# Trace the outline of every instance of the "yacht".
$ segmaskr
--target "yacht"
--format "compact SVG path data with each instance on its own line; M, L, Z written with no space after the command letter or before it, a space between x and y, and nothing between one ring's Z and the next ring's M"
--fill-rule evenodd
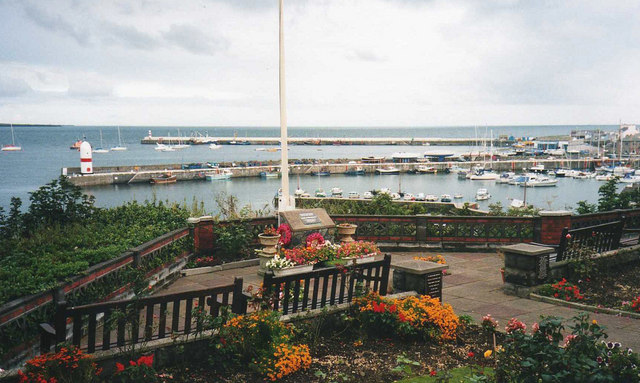
M400 200L401 198L400 194L393 192L395 193L391 193L391 199L394 200Z
M358 199L360 198L360 194L357 192L353 191L348 193L348 198L351 199Z
M484 188L481 188L477 190L477 191L475 199L478 201L488 200L491 196L488 191L488 190Z
M212 150L216 150L221 148L222 146L216 143L213 143L209 144L209 149Z
M524 207L524 201L522 200L516 199L512 199L512 200L509 206L512 208L520 208Z
M525 184L525 183L520 184L520 186L525 187L547 187L556 186L558 181L559 180L548 178L550 177L539 177L536 179L534 179L530 181Z
M454 199L462 199L464 197L463 194L457 193L459 194L455 194L454 197Z
M539 164L530 168L529 170L534 173L543 173L545 172L545 168L544 164Z
M477 173L470 176L469 179L474 180L496 180L500 178L500 177L497 173L482 171Z
M414 201L416 200L415 196L411 193L404 193L403 198L401 198L405 201Z
M318 198L326 198L327 196L327 195L322 188L320 188L315 191L315 197Z
M504 172L506 173L502 173L498 179L496 181L497 184L507 184L515 177L515 173L513 172Z
M452 198L451 195L447 194L442 194L440 200L442 202L446 202L444 203L452 202Z
M363 193L363 198L366 199L371 199L373 198L373 194L369 191L367 191Z
M415 200L418 201L425 201L425 194L423 193L418 193L417 195L416 193Z
M123 145L123 143L121 137L121 133L119 125L117 129L118 131L118 145L111 148L111 151L126 151L127 149L127 147Z
M305 191L298 187L295 191L294 194L295 197L301 197L304 193L305 195Z
M599 175L598 175L594 178L598 181L609 181L617 177L612 174L601 174Z
M342 189L338 187L335 187L331 189L331 195L332 197L341 198L343 197L343 189Z

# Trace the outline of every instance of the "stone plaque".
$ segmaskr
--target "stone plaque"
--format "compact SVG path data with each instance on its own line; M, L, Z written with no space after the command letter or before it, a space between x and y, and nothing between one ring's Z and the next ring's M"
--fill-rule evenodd
M280 212L281 221L290 225L292 230L292 246L303 245L307 236L314 232L320 232L326 240L333 242L335 234L335 224L324 209L318 208L313 209L297 209L288 211Z

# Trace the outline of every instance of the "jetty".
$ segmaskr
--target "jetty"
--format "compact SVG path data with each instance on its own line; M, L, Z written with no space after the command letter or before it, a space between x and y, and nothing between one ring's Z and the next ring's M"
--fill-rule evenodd
M261 162L249 161L247 162L223 162L214 164L206 163L143 165L134 165L99 167L94 167L92 174L81 174L81 169L77 167L62 168L61 174L69 176L71 182L79 187L140 183L150 183L152 178L161 176L169 172L176 177L177 182L190 181L202 181L206 179L207 172L211 172L215 169L230 169L233 178L246 177L260 177L262 172L278 171L279 163L275 161L267 161ZM369 174L374 174L375 169L387 166L393 166L399 169L400 174L416 170L417 166L422 165L433 166L440 174L455 165L470 168L476 166L485 166L496 171L522 171L537 165L544 165L546 169L566 168L577 169L588 169L602 164L602 160L590 158L580 159L546 159L527 160L520 159L495 161L491 162L475 161L459 162L455 161L443 162L430 162L426 161L405 163L392 162L387 159L378 163L367 163L350 159L316 160L290 160L289 175L308 175L320 171L326 171L333 175L343 174L357 166L362 167Z

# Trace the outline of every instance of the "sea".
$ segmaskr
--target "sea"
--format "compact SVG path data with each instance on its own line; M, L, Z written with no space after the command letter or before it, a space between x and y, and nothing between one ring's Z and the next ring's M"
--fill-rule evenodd
M19 152L0 152L0 206L7 210L12 197L20 197L26 208L31 192L59 176L62 168L80 166L79 152L68 148L78 139L86 139L95 148L100 146L100 133L103 147L108 148L118 144L118 126L14 126L16 142L23 150ZM196 145L174 152L157 152L152 145L144 145L140 143L150 130L154 136L173 136L252 137L276 137L280 135L279 127L176 127L120 126L121 140L128 150L101 154L93 153L94 166L133 165L218 162L279 160L280 153L257 151L258 145L223 145L219 150L210 150L207 145ZM107 207L120 205L128 201L163 200L190 204L195 200L203 202L207 212L213 214L218 212L216 197L223 193L236 196L242 205L250 205L253 209L273 208L272 202L280 186L280 180L253 177L228 180L180 182L175 184L152 186L148 184L114 185L85 188L84 192L95 197L97 206ZM457 202L472 201L478 188L487 188L492 196L490 200L479 203L482 209L497 201L507 206L512 199L524 199L523 187L497 185L492 182L458 180L456 175L371 175L355 177L342 175L289 177L291 192L299 186L311 194L320 187L328 193L333 186L343 188L345 195L353 190L360 193L385 187L395 191L440 195L461 193L465 197ZM536 137L567 135L573 130L618 130L618 125L568 125L564 126L414 127L289 127L289 137L400 137L404 138L437 137L487 138L491 136ZM334 146L290 145L289 159L313 158L320 161L337 158L358 159L364 156L383 156L398 152L422 153L426 150L440 148L456 153L481 149L473 146ZM581 200L597 202L597 192L601 183L592 179L585 180L559 179L558 186L549 188L531 188L527 190L527 202L543 209L571 209ZM0 146L11 142L10 126L0 126Z

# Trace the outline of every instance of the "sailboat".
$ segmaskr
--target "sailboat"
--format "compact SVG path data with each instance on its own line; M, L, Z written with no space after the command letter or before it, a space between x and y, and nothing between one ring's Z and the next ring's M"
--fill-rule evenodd
M3 151L20 151L22 150L21 146L16 146L15 141L15 136L13 126L11 123L11 128L12 144L7 145L3 146L0 150Z
M94 149L93 148L93 153L108 153L109 151L109 149L105 149L103 143L103 138L102 131L100 128L100 146Z
M118 145L116 146L111 148L112 151L126 151L127 149L128 148L124 146L121 139L121 133L119 125L118 127Z
M173 148L178 150L191 147L189 146L191 145L183 143L181 133L179 127L178 129L178 144L174 145L173 144Z

